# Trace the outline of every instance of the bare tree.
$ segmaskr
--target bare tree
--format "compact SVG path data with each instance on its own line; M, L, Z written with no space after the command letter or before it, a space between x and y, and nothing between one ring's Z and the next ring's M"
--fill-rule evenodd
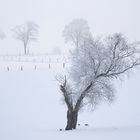
M24 47L24 54L27 54L28 53L27 50L29 46L27 45L31 42L37 40L38 34L38 29L39 27L36 23L32 22L28 22L22 25L17 26L12 30L14 33L15 38L23 43Z
M112 102L115 96L114 91L113 83L115 78L123 78L127 74L129 74L135 67L140 65L140 55L137 50L139 43L133 42L135 43L129 43L125 37L121 34L117 34L117 33L103 39L94 39L90 37L85 39L83 44L79 46L78 52L76 48L71 55L71 67L69 71L69 76L67 77L65 76L61 81L60 90L62 91L64 99L68 109L67 114L67 124L65 129L68 130L76 129L76 126L78 117L78 113L82 107L84 107L87 105L92 105L92 107L96 107L98 105L103 101L107 101Z
M1 40L5 38L6 37L5 33L1 30L0 31L0 38Z
M88 36L88 39L91 34L90 33L90 29L86 20L82 19L75 19L67 25L65 27L63 33L64 38L65 36L65 42L70 42L76 46L77 46L77 47L81 45Z

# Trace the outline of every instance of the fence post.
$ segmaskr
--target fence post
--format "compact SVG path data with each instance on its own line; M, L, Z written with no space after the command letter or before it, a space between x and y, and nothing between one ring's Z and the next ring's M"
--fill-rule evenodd
M49 70L51 67L50 62L49 64Z
M23 71L23 67L21 66L20 70Z
M35 64L34 69L35 71L37 67L37 66Z
M65 63L63 63L63 68L65 68Z
M7 67L7 71L9 71L10 70L8 66Z

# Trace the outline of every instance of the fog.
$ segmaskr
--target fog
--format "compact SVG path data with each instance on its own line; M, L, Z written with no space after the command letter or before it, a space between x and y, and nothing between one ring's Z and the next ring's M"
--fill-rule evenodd
M15 27L16 25L20 25L27 21L33 21L40 26L39 37L38 41L30 45L30 52L35 53L44 53L49 52L55 47L60 47L65 53L69 48L64 42L62 35L63 28L73 19L78 18L82 18L87 20L94 36L107 35L116 32L122 32L132 41L136 40L140 41L140 32L139 28L140 22L140 8L139 10L140 1L138 0L79 0L37 0L0 0L0 17L1 21L0 24L0 28L6 35L6 39L0 41L0 54L13 54L22 53L23 49L21 43L13 38L12 35L11 29Z

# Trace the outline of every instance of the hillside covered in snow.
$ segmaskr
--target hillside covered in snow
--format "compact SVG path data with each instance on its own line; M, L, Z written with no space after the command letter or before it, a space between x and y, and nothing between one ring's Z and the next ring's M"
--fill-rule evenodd
M116 80L116 99L114 103L110 104L101 104L97 109L93 111L89 110L84 110L80 112L79 117L78 123L81 126L77 126L77 130L71 131L64 131L66 123L66 113L67 109L65 105L62 101L62 94L59 89L59 83L56 79L56 75L64 73L67 68L68 63L65 67L63 65L64 61L55 57L54 61L48 61L43 59L43 62L30 61L26 57L26 61L7 61L1 60L0 63L0 117L0 140L44 140L48 139L57 140L67 140L71 139L76 140L92 139L101 140L133 140L140 140L140 113L139 109L140 103L139 101L140 97L139 90L140 92L139 80L140 82L140 71L138 70L133 73L131 77L122 82ZM86 123L89 126L85 126ZM6 68L9 67L9 70Z

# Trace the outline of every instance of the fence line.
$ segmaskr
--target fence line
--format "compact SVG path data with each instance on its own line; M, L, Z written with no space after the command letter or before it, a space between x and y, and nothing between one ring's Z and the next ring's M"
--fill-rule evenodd
M17 66L10 65L12 66L7 65L6 67L4 66L3 65L4 70L9 71L7 72L15 70L23 71L26 70L32 70L47 69L55 69L55 65L56 67L55 63L47 63L47 65L40 66L38 65L34 65L27 67L29 66L23 65L15 65ZM58 68L62 69L65 69L66 67L66 63L60 63L62 64L58 66L61 66ZM58 63L56 64L61 64L59 63ZM1 68L0 70L2 70ZM2 66L1 67L2 69Z

